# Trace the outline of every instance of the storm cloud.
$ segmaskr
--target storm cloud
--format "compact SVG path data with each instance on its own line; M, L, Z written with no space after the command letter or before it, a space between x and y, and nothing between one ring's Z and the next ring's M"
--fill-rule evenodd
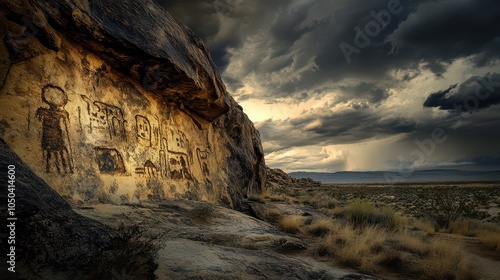
M494 73L481 77L472 77L460 85L451 85L448 89L431 94L424 103L424 107L436 107L442 110L446 110L457 113L461 113L478 111L500 103L500 74Z
M372 0L278 0L274 1L254 0L159 0L161 4L176 18L188 26L207 43L213 58L220 69L228 91L242 106L261 132L268 165L281 167L288 171L304 169L325 171L366 169L397 168L398 157L413 151L415 140L428 138L436 127L446 129L449 141L427 159L426 166L456 166L461 162L482 163L472 159L500 156L498 128L500 113L496 106L500 103L499 85L500 75L500 2L495 0ZM479 138L483 144L477 145Z

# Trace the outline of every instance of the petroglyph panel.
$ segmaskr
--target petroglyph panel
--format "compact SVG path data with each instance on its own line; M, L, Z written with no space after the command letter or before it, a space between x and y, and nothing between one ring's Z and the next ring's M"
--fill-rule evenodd
M123 197L130 199L156 197L201 199L233 206L233 202L243 197L249 185L258 187L263 183L240 179L252 173L252 166L246 162L264 165L254 157L263 154L250 138L257 135L235 102L228 96L219 80L219 75L199 43L192 45L191 34L181 28L172 34L184 34L178 42L183 51L174 53L169 50L162 56L148 54L153 48L126 43L130 38L115 37L114 43L106 39L106 34L83 33L96 30L94 23L101 15L93 14L83 6L63 2L58 14L51 15L55 21L62 22L73 15L90 15L80 22L84 28L78 28L71 22L67 28L47 23L38 5L8 5L15 13L36 21L41 33L22 44L12 44L12 36L0 43L0 61L8 62L6 69L1 70L0 93L0 136L36 174L63 196L85 202L103 198L107 201L116 201ZM20 27L5 14L0 14L5 34L16 34ZM146 77L145 69L160 69L169 73L161 76L173 81L151 81L156 75ZM248 138L235 139L231 131L239 131ZM153 85L154 90L148 90L143 81ZM133 56L139 52L144 60ZM167 36L161 40L170 40L175 37ZM102 194L115 197L108 200ZM102 49L110 50L106 55ZM171 25L161 25L169 29Z

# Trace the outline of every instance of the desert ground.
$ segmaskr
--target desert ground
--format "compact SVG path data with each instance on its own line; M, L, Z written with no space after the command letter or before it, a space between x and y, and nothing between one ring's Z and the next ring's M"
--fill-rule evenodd
M334 185L294 186L271 183L267 193L248 197L247 210L243 213L201 202L172 200L125 205L75 205L74 209L77 213L119 230L136 227L144 229L137 233L143 241L156 244L149 251L155 258L154 276L158 279L500 279L500 229L498 212L500 205L500 183L463 183L379 185ZM103 277L110 276L113 269L103 269ZM127 273L118 271L119 276Z

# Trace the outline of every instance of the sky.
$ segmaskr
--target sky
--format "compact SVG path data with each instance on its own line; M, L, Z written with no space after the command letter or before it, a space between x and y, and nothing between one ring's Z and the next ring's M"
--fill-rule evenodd
M186 25L207 44L224 80L227 90L241 106L260 132L268 166L289 172L300 171L316 172L410 170L431 169L500 170L500 0L272 0L157 0L175 18Z

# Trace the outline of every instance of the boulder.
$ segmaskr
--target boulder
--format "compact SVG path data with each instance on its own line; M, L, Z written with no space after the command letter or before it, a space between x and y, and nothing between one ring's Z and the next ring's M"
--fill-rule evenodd
M12 198L11 204L0 203L0 217L9 223L14 223L14 228L7 234L14 242L8 243L15 248L15 273L8 272L13 278L8 279L42 279L43 277L35 273L40 267L49 267L56 268L62 271L69 271L75 269L75 265L98 250L107 246L114 235L114 231L98 222L81 216L75 213L64 199L40 178L31 172L29 168L8 146L4 141L0 139L0 168L6 173L2 177L2 185L5 186L0 193L0 198L2 202ZM8 181L7 170L13 170L13 181ZM9 192L7 186L14 186L13 190Z
M241 208L241 201L250 193L260 193L265 187L266 176L264 156L259 134L241 108L227 92L218 71L202 41L185 26L174 19L154 1L56 0L44 1L15 0L0 2L0 62L0 135L30 168L38 176L66 199L76 202L101 202L124 203L169 198L185 198L214 202L237 209Z

